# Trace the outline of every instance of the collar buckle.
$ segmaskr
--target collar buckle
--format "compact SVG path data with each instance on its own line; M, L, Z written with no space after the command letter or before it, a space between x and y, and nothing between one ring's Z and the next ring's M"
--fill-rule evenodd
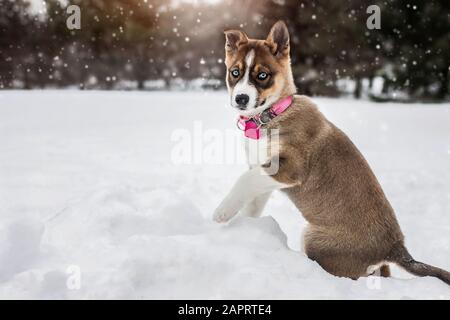
M267 124L276 116L270 108L265 110L259 115L258 120L259 124L260 122L260 125L264 125Z

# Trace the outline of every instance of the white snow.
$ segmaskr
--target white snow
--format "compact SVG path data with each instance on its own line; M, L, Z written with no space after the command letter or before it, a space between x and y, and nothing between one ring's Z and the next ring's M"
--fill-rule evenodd
M196 298L261 299L346 298L357 299L450 299L449 287L435 278L417 278L398 273L394 278L384 279L370 277L356 281L331 276L300 252L300 237L305 221L284 195L277 193L273 195L261 219L237 218L228 225L218 225L211 221L213 210L246 166L242 164L172 164L171 153L174 143L170 138L175 129L193 130L195 122L201 121L204 129L235 130L235 118L227 103L225 92L186 93L152 92L0 91L0 298L77 299L101 298L172 299ZM347 133L367 158L395 209L411 252L416 259L450 269L450 104L382 104L344 99L315 98L318 104L327 117Z

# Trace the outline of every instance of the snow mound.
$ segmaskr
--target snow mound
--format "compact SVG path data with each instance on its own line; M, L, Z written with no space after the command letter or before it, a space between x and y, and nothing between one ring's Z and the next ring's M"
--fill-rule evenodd
M5 226L0 228L0 243L2 244L0 247L0 283L8 279L13 275L18 272L24 271L28 268L37 260L40 255L40 247L43 231L43 227L41 223L32 219L19 219L9 223Z
M286 236L272 217L256 219L241 217L234 220L228 225L220 226L209 219L205 219L189 200L168 190L163 189L134 191L127 188L119 188L101 191L66 208L48 220L44 227L38 223L17 221L7 226L5 252L2 252L2 260L8 262L1 271L3 281L9 283L0 293L4 298L13 296L32 298L37 294L45 298L225 298L233 298L235 294L249 298L259 291L264 296L264 289L272 279L274 273L283 278L288 276L286 266L297 266L295 273L300 278L302 271L308 272L304 256L288 249ZM71 266L75 264L81 272L81 288L69 291L66 283L70 277L61 266ZM50 260L53 267L40 265L45 260ZM22 291L28 286L27 293Z

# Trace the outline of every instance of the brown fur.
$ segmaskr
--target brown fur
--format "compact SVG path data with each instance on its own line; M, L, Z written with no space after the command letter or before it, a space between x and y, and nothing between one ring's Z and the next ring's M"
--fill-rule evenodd
M318 262L325 270L334 275L356 279L368 275L368 267L381 264L380 275L389 276L389 267L382 262L394 262L418 276L435 276L449 283L450 274L444 270L416 262L412 259L404 246L404 238L392 208L375 176L361 153L345 134L325 118L312 101L307 96L295 95L291 106L283 113L275 118L263 128L268 129L280 129L279 171L272 177L278 181L291 186L284 190L309 223L304 236L305 251L309 258ZM274 70L275 79L283 88L278 88L276 83L270 90L260 92L261 95L271 95L275 89L281 92L281 97L287 97L295 92L289 58L289 47L284 45L287 29L278 23L272 30L267 40L252 40L238 31L229 31L232 38L241 40L238 45L227 47L226 65L229 69L242 62L249 50L255 50L255 66L262 65Z
M304 96L295 96L292 106L284 113L270 122L268 128L278 128L280 132L280 170L273 176L276 180L294 186L284 190L309 223L305 236L305 251L310 258L317 261L324 269L335 275L356 278L367 274L367 268L383 261L391 250L394 243L403 241L403 237L393 211L375 177L364 158L345 134L324 118L310 99Z
M390 272L390 267L388 265L385 265L381 266L379 271L381 272L379 273L381 277L390 277L391 273Z

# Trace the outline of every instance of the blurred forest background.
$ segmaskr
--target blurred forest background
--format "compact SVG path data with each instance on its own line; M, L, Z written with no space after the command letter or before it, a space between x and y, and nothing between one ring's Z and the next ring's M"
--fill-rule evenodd
M65 1L51 0L42 1L40 12L33 11L28 0L0 0L0 89L60 88L142 90L169 89L188 90L204 88L224 89L224 28L242 28L251 37L266 37L271 25L280 18L287 23L291 34L292 60L296 84L300 93L310 95L369 97L375 100L405 100L440 101L449 99L450 48L450 0L444 0L342 0L338 1L322 0L204 0L69 0ZM81 7L81 30L68 30L66 6L75 4ZM381 29L370 30L366 28L367 7L374 4L381 8Z

